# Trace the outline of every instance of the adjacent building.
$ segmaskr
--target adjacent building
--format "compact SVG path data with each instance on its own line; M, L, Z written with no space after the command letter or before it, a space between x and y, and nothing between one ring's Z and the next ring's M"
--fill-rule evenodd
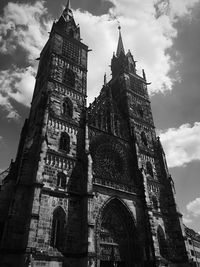
M90 106L86 107L87 89L87 67L88 46L81 42L80 29L75 22L69 1L58 21L53 24L49 39L41 52L39 65L31 107L30 114L23 127L16 158L10 167L8 175L4 179L0 194L0 266L19 267L29 266L48 267L112 267L188 266L189 262L182 231L182 220L175 203L172 178L169 174L164 152L160 141L156 134L147 87L148 83L144 71L142 77L136 73L136 62L130 51L125 52L120 29L117 50L111 61L112 78L107 83L106 79L99 95Z
M200 235L193 230L184 225L184 229L186 240L186 246L190 263L190 266L200 267Z

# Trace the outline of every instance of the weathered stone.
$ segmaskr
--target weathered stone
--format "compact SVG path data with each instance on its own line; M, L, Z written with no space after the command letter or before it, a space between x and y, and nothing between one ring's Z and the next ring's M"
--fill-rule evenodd
M117 56L113 56L111 64L112 78L109 82L104 84L100 94L90 106L86 108L87 55L88 47L80 42L80 31L67 7L59 20L54 24L48 41L41 54L39 66L29 119L26 122L22 132L16 161L12 165L1 189L0 196L0 209L2 216L0 220L0 231L1 247L0 266L22 267L26 266L67 267L95 267L116 266L130 267L135 266L162 266L167 263L171 266L187 266L188 261L181 229L181 218L176 208L171 179L169 175L162 146L156 136L148 93L146 79L136 74L135 62L130 52L125 55L122 47Z

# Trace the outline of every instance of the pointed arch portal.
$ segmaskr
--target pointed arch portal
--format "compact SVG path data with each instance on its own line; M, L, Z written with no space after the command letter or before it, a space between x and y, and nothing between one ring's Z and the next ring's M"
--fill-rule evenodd
M139 244L137 241L136 231L134 221L128 209L121 201L117 199L113 199L106 204L102 210L100 215L99 222L97 226L97 232L96 241L98 258L98 262L97 266L104 267L133 267L140 257L139 254Z

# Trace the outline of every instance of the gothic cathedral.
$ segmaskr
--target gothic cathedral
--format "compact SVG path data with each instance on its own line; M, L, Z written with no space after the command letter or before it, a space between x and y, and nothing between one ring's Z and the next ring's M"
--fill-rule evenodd
M87 61L88 47L81 42L79 26L75 22L69 1L58 21L53 24L49 39L41 53L29 118L25 122L21 135L16 160L11 163L8 174L4 179L0 194L0 267L7 267L142 267L169 266L178 267L189 266L182 229L181 215L177 209L174 196L173 180L169 174L163 149L159 139L156 135L147 88L147 82L144 71L142 77L137 74L135 61L130 51L125 52L119 26L119 37L117 50L111 61L112 80L105 81L99 95L89 107L86 106L87 90Z

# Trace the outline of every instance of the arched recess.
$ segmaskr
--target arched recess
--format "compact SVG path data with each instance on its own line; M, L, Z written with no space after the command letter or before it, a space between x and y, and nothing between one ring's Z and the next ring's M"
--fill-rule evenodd
M98 261L96 266L101 267L109 267L113 266L120 267L131 267L138 266L139 262L142 261L141 252L139 245L135 224L134 220L127 206L120 200L116 198L113 198L106 203L102 208L99 213L97 220L96 227L96 243L97 261Z
M147 174L149 174L152 178L153 176L153 168L151 162L147 161L146 164L146 168Z
M142 142L146 147L148 145L147 140L147 139L146 135L144 131L141 132L141 138Z
M159 247L160 253L161 256L166 259L168 258L168 249L167 242L165 236L164 231L160 225L159 225L157 229L157 235Z
M64 99L64 100L62 104L62 112L64 116L71 117L72 119L73 113L73 105L71 100L67 97L65 98Z
M70 149L70 139L69 135L65 132L62 132L60 137L59 148L60 150L64 150L65 152L69 153Z
M63 81L66 85L70 85L69 86L74 88L75 86L75 74L72 70L67 68L64 73Z
M62 207L59 206L54 210L53 215L52 225L51 232L51 246L58 249L60 251L64 250L63 249L64 244L65 228L66 220L66 216L65 212Z

